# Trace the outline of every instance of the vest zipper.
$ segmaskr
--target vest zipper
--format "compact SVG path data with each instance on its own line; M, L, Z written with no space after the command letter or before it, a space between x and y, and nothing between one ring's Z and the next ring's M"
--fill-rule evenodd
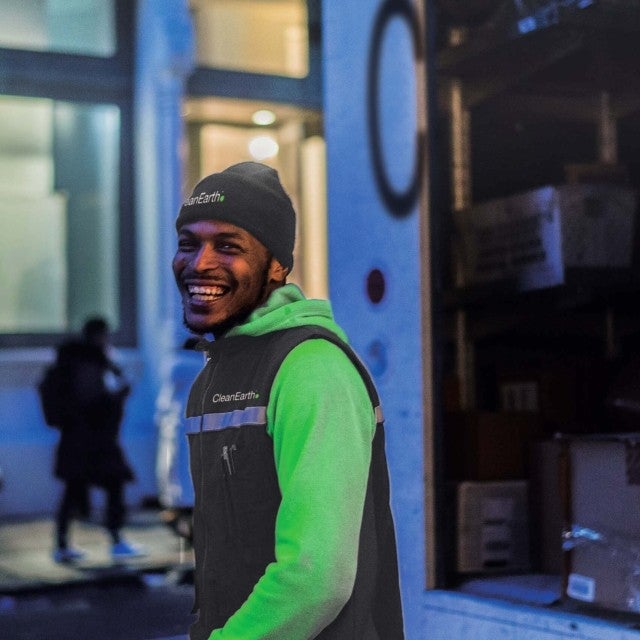
M201 399L200 414L200 421L198 439L199 440L200 476L199 480L200 486L200 501L202 501L205 495L204 477L203 429L205 405L207 396L214 379L217 366L217 362L213 362L212 356L208 353L205 367L209 367L209 370ZM205 527L202 533L206 537L201 543L204 551L201 565L200 575L198 579L200 580L204 591L206 591L203 577L207 575L208 555L209 544ZM210 610L209 608L203 618L207 624ZM202 609L198 601L199 612L202 613Z

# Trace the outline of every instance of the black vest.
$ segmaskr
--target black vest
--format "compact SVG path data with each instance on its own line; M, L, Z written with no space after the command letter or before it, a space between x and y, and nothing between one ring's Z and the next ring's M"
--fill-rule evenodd
M350 348L332 333L316 326L307 326L255 336L240 336L221 339L208 345L209 361L192 386L187 406L191 472L195 492L194 523L195 581L197 620L190 629L190 640L206 640L213 629L221 627L246 599L269 563L275 560L275 520L281 499L273 456L273 443L266 429L267 405L272 384L282 362L291 349L305 340L315 338L327 339L342 348L360 372L378 416L378 396L367 370ZM352 596L336 619L317 636L317 640L403 640L403 630L394 528L389 503L389 485L381 418L376 427L360 539L356 580Z

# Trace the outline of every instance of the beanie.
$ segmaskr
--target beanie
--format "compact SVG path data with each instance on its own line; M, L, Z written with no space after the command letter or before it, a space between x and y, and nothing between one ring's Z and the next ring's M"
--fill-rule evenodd
M212 174L202 179L194 188L192 193L181 206L176 222L178 232L182 225L199 220L218 220L230 223L244 229L261 242L280 263L290 271L293 265L293 251L295 239L295 213L290 199L280 181L277 171L272 168L260 163L248 161L233 165L221 172Z

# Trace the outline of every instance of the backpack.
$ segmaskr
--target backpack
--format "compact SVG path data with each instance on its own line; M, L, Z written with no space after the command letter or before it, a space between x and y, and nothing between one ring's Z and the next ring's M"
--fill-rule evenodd
M41 406L44 416L46 424L53 427L60 428L68 411L67 398L67 376L59 363L54 363L46 368L42 378L38 384L38 392Z

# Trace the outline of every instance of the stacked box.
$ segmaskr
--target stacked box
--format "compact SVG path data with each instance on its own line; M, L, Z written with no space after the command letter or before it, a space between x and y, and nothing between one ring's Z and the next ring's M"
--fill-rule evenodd
M502 482L462 482L457 485L457 572L462 573L485 573L526 571L530 568L529 551L528 487L527 481L504 481Z
M566 519L570 525L565 533L565 555L564 593L568 598L602 608L620 611L640 612L640 434L627 434L575 437L567 438L569 469L567 481L569 498Z

